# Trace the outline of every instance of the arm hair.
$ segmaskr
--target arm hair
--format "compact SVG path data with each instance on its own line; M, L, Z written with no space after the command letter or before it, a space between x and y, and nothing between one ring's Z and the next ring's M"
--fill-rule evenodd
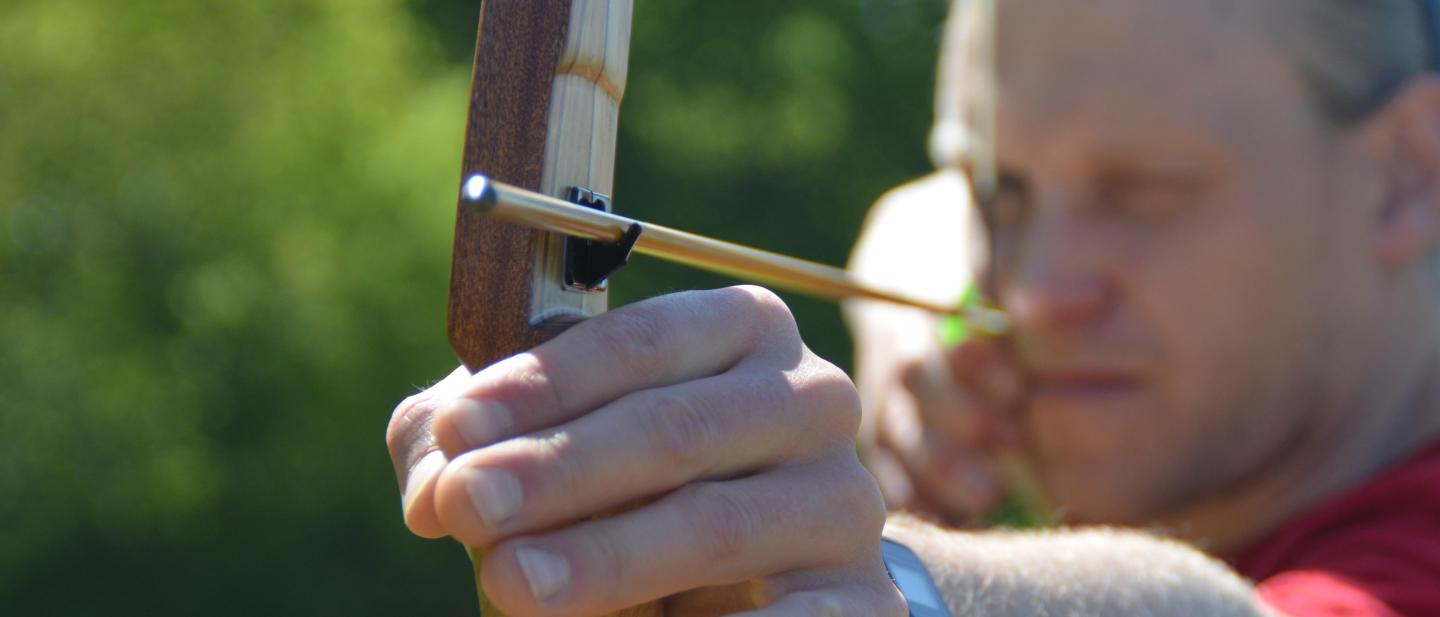
M1222 563L1185 544L1139 532L1105 528L1058 531L997 531L971 532L940 529L904 515L892 515L884 535L913 549L924 561L945 598L949 610L958 617L971 615L1044 617L1104 615L1113 617L1187 615L1228 616L1276 616L1257 598L1252 585Z

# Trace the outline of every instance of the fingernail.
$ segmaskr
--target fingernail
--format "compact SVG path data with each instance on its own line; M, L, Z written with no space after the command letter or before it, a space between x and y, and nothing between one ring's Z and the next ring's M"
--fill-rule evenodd
M407 475L402 491L402 511L408 515L412 504L420 494L421 490L431 478L437 475L447 462L443 452L437 450L429 453L422 457L411 469Z
M496 529L513 517L520 509L523 497L521 484L514 476L506 472L494 469L470 468L463 472L465 485L474 509L488 528Z
M566 559L549 552L529 547L517 547L516 554L519 564L534 598L538 601L543 601L557 594L569 583L570 569Z
M447 402L442 412L452 419L464 439L471 447L482 447L490 445L508 437L513 425L513 417L508 408L494 401L460 397Z

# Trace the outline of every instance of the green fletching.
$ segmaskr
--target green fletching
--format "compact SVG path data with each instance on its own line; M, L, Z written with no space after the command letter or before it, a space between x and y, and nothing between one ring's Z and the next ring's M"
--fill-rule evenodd
M942 346L952 348L961 344L970 338L974 329L965 318L959 315L949 315L941 319L939 326L939 335ZM982 300L978 287L972 283L964 291L959 301L959 306L963 307L970 306L978 306Z

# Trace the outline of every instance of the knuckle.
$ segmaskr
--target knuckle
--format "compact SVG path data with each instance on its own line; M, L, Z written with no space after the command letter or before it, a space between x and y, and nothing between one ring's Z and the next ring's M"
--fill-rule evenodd
M786 338L799 338L798 326L792 312L782 298L767 288L751 285L744 285L731 288L734 292L742 295L747 314L754 317L752 323L758 334L770 337L782 335Z
M578 447L568 433L560 432L531 440L532 449L530 460L521 465L520 479L526 491L562 496L586 495L594 492L593 476L588 473L593 466L585 456L582 448Z
M750 284L742 284L727 288L720 291L739 294L758 306L764 304L784 307L784 301L774 292L766 287Z
M563 409L564 402L562 392L550 375L541 359L533 353L522 353L505 360L503 385L496 390L502 396L519 395L523 398L534 395L547 409Z
M435 410L434 402L427 392L406 397L393 411L387 427L386 436L386 443L393 460L398 463L411 454L412 446L429 433Z
M632 577L633 564L628 551L626 551L623 543L606 534L595 534L590 541L592 553L601 571L605 573L614 584L604 586L604 588L615 589L621 586Z
M692 526L695 547L701 558L712 563L727 564L742 555L758 532L761 524L757 511L732 491L717 483L701 483L688 486L683 492L684 517Z
M643 378L654 377L662 372L664 365L660 352L663 347L664 333L658 320L640 310L610 313L604 326L593 330L605 362L616 363L623 372Z
M883 529L887 515L885 501L877 480L856 460L845 466L846 471L841 479L841 489L836 491L843 503L838 505L841 511L850 512L854 517L853 524L867 531L877 534Z
M873 549L884 528L886 517L886 506L877 481L855 460L845 462L837 466L831 465L811 476L810 486L814 498L804 503L809 511L808 518L821 534L834 539L817 548L825 559L841 562L853 560L856 554L863 554Z
M858 433L862 418L862 409L860 397L853 381L838 367L828 361L820 360L824 368L822 372L820 386L831 411L830 415L837 423L843 434L852 437Z
M778 412L786 416L803 411L803 401L797 400L801 395L801 391L792 380L792 376L781 370L768 369L763 371L749 372L740 375L741 379L737 383L736 391L744 391L744 406L752 410L763 410L767 413ZM726 407L738 410L741 405L733 404Z
M719 429L714 418L696 406L694 402L683 396L671 394L656 397L648 406L648 410L639 416L639 430L662 463L686 467L699 462L712 445L719 440Z
M909 609L908 604L903 595L893 584L884 584L877 592L875 615L879 617L905 617L909 615Z
M843 602L840 598L830 594L818 593L805 594L800 607L802 614L820 617L846 617L855 613L847 612L847 603Z
M880 569L878 550L873 564L862 573L852 569L812 572L799 578L793 574L780 577L781 594L774 606L778 614L817 617L903 617L909 614L907 603L895 584Z
M837 366L807 351L807 370L801 372L803 383L796 385L796 389L805 399L805 403L815 416L816 428L824 430L826 434L839 436L844 439L853 440L858 433L863 417L860 397L852 380Z

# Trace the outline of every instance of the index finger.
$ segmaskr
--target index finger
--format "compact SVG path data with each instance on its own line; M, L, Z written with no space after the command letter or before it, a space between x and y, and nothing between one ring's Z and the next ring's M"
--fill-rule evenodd
M403 516L408 527L415 533L424 537L437 537L445 535L432 503L436 481L447 460L437 444L431 429L438 399L445 400L456 390L469 374L460 366L443 380L427 389L402 401L393 412L387 428L386 441L401 491Z
M971 428L978 443L990 448L1010 447L1017 440L1018 428L1014 414L1023 397L1023 378L1004 342L999 339L988 337L976 337L931 360L945 366L937 370L947 373L944 377L953 387L966 393L971 407L979 412L973 415Z
M798 364L803 357L798 332L787 308L775 294L759 287L743 286L717 290L686 292L654 298L596 316L528 352L515 355L477 373L455 399L442 407L433 427L443 451L453 456L468 450L565 422L635 391L656 388L724 373L756 349L767 347L777 350L773 360Z

